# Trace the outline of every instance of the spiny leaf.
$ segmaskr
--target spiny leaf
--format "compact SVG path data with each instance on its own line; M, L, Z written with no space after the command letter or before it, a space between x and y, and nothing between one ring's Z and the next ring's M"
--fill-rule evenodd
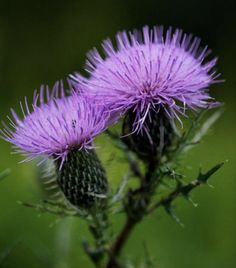
M223 162L216 165L209 170L205 173L203 173L200 171L198 176L197 179L194 180L188 184L183 186L179 188L179 192L184 196L188 196L191 191L198 186L202 184L204 184L208 183L208 179L215 173L223 166L225 162Z
M118 187L118 188L112 199L111 204L115 203L121 200L125 189L128 182L128 175L124 175L126 176L123 176L123 178L119 186Z
M191 125L188 130L184 133L182 135L180 138L178 143L171 156L169 160L171 162L177 158L182 154L193 148L196 144L198 144L201 140L206 134L211 127L219 118L222 114L224 110L221 110L217 111L208 118L205 122L201 123L202 119L207 111L205 110L204 110L196 116L193 120Z
M198 204L194 202L192 198L188 195L184 195L185 199L191 203L194 207L198 207Z
M43 201L45 202L36 204L27 202L18 201L18 204L22 205L26 207L32 208L36 210L40 213L50 213L61 217L72 216L84 218L88 217L86 216L88 215L84 212L79 210L73 210L68 207L67 207L64 205L59 203L54 205L49 201L47 202Z
M186 142L186 145L183 150L182 152L186 152L191 149L194 145L198 144L201 140L207 133L214 123L219 119L223 112L223 110L219 110L214 113L208 118L207 118L205 122L203 122L201 126L197 132L195 134L192 139L189 140L189 142ZM192 129L191 127L190 130L191 130L188 137L186 140L187 141L189 137L189 136L193 135L192 131L193 133L197 127L198 128L200 124L200 122L205 113L201 113L196 119L196 121L193 121Z
M176 213L172 205L170 204L172 203L166 203L164 206L165 209L167 213L171 216L173 220L177 222L181 227L184 227L184 225L179 218Z
M164 206L168 212L171 212L171 206L172 202L180 196L182 196L186 198L191 201L189 197L190 192L197 187L203 184L208 183L208 179L216 172L222 167L225 162L216 165L204 174L200 172L197 178L189 183L188 184L184 184L180 181L177 182L177 185L175 190L171 192L160 200L154 204L149 208L148 213L150 213L156 209L161 206Z
M226 162L222 162L218 164L213 167L205 173L200 172L198 177L197 180L201 183L206 183L210 177L220 169L225 163Z
M192 140L193 143L198 142L202 139L202 137L206 135L206 134L213 124L219 119L223 112L223 110L219 110L214 113L204 122L199 130L195 135Z
M163 176L166 176L177 180L181 179L180 180L184 178L184 175L180 174L181 173L176 172L176 170L168 166L166 166L162 168L161 167L160 172L161 172Z

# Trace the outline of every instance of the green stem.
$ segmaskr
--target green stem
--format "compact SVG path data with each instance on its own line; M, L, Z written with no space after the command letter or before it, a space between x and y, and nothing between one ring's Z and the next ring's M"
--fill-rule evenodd
M147 209L149 205L153 194L158 186L158 178L154 178L156 171L156 163L152 162L148 166L145 177L140 182L140 187L134 191L129 191L127 198L129 203L124 206L128 207L126 209L127 216L126 221L123 227L117 237L114 243L111 247L109 251L109 259L106 268L119 268L120 266L118 262L118 258L123 248L135 226L139 223L146 214Z
M128 239L130 234L134 228L137 223L128 217L125 224L122 229L115 242L112 246L109 252L109 259L106 268L119 268L120 266L117 261L117 256L118 258L124 245Z
M102 263L106 252L105 248L107 243L108 237L108 229L109 225L108 220L106 207L104 207L103 210L91 210L90 213L91 218L88 220L88 224L89 230L94 240L94 246L89 246L88 242L84 241L83 246L86 253L89 257L92 262L93 262L94 266L98 268L102 267Z

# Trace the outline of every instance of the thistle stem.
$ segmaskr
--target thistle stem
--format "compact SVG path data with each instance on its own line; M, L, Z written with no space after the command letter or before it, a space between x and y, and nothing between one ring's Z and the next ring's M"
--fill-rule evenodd
M110 257L108 262L106 268L119 268L120 266L118 262L117 263L117 258L118 258L124 245L128 239L137 222L128 217L126 220L126 222L117 238L111 248L109 253Z
M153 185L153 180L152 178L156 170L156 165L151 161L147 169L145 177L140 182L140 187L134 191L131 191L128 193L129 197L127 196L129 201L128 208L131 208L130 213L127 209L127 216L126 221L123 227L117 237L114 243L111 247L109 251L109 259L106 268L119 268L120 266L117 260L123 248L135 226L139 223L146 214L147 209L151 200L152 194L158 186L158 184ZM140 212L139 216L135 217L136 211Z
M95 242L93 247L90 246L87 241L83 241L83 245L85 252L89 257L95 266L95 267L99 268L102 267L102 264L104 256L106 252L105 250L105 246L107 242L107 233L109 225L107 215L107 211L105 206L104 210L100 212L94 211L90 211L90 213L92 218L91 219L88 223L89 230L94 239L94 243Z

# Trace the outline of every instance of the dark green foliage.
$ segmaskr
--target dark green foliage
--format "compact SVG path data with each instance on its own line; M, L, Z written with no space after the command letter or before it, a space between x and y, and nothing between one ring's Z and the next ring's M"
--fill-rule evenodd
M60 163L58 163L58 183L67 200L73 205L79 208L90 208L94 206L99 206L104 203L104 199L106 198L106 194L108 189L108 185L106 175L104 170L97 156L93 150L87 151L83 151L75 150L70 152L67 158L60 169L59 168Z
M198 177L194 180L186 184L182 182L178 179L176 187L174 190L154 204L149 208L149 213L150 213L162 206L163 206L168 214L178 223L182 226L184 226L183 225L176 214L172 204L175 200L176 199L181 196L186 198L186 200L190 201L195 207L196 205L192 200L190 196L190 193L197 187L203 184L209 183L208 182L209 178L219 170L224 164L224 162L223 162L214 166L205 173L199 172Z

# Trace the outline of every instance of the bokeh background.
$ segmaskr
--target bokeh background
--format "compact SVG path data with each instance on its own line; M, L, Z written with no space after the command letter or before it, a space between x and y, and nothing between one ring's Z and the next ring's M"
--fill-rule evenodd
M190 178L196 176L199 167L206 169L221 161L228 160L227 164L210 180L215 189L204 187L197 189L192 196L199 205L196 209L182 199L176 202L178 214L185 226L183 229L162 211L157 212L136 229L125 248L124 256L138 262L145 256L144 240L151 255L155 257L157 263L156 267L165 268L209 268L236 268L236 122L236 104L235 45L236 38L235 33L236 21L234 1L205 0L191 1L183 0L175 1L165 0L141 1L127 0L85 1L87 0L48 1L44 0L36 1L0 0L0 120L5 120L10 107L19 108L19 101L25 96L31 97L34 89L38 88L42 83L52 85L57 79L65 79L68 74L83 68L86 52L94 46L99 46L102 39L115 34L117 30L139 28L146 24L151 26L156 24L183 28L186 32L190 32L202 38L203 45L207 44L219 58L218 68L226 82L212 87L212 94L219 100L225 103L225 112L200 145L186 156L183 163ZM92 267L80 245L81 239L87 235L87 229L83 222L77 220L55 223L56 217L44 214L39 217L37 212L16 203L20 201L38 202L42 197L37 179L37 170L34 163L18 164L22 157L18 155L12 155L10 145L0 140L0 171L11 167L11 173L0 185L0 267L12 268L21 267L41 268L52 267L59 268ZM112 184L121 178L122 162L108 166L110 179ZM100 155L105 159L111 147L103 136L100 140ZM116 217L115 221L118 228L122 218Z

